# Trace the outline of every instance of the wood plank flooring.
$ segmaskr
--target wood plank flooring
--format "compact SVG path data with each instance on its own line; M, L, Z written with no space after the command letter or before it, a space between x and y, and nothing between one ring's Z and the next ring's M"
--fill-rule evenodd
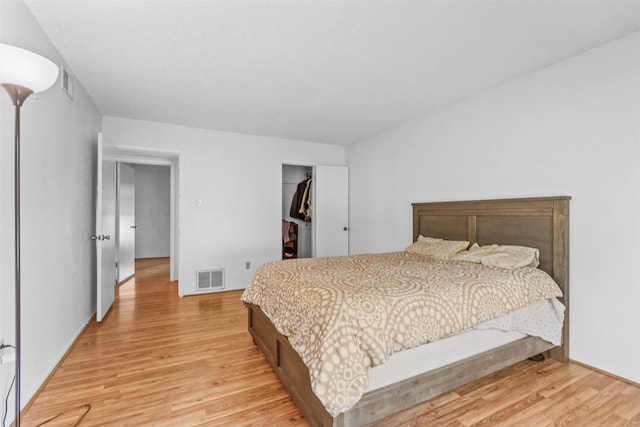
M115 304L102 323L89 325L67 357L23 415L21 425L50 427L75 426L303 426L308 425L247 332L246 313L239 299L241 291L234 291L177 298L177 283L168 281L168 258L136 261L136 277L119 287ZM562 364L552 361L536 362L526 361L380 421L377 426L640 426L640 388L574 364Z

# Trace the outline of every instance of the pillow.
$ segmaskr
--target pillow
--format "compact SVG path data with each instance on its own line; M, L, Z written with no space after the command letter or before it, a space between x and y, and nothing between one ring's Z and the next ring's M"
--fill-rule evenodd
M437 259L448 259L450 258L459 252L463 251L468 247L469 243L468 241L451 241L445 240L431 241L423 239L419 240L406 248L406 251L411 253L430 256Z
M481 247L475 242L468 250L462 251L454 256L453 259L459 261L463 261L477 263L481 263L482 257L486 255L487 251L490 247L489 246Z
M503 245L498 247L496 252L482 259L482 264L503 268L510 269L525 267L539 267L539 249L521 246Z
M480 247L472 248L465 252L457 254L454 258L456 260L479 263L483 265L492 266L508 269L512 269L524 267L537 267L539 264L539 249L522 246L506 245L489 245Z
M417 240L419 241L432 242L439 242L444 240L440 238L438 238L426 237L422 235L419 235Z

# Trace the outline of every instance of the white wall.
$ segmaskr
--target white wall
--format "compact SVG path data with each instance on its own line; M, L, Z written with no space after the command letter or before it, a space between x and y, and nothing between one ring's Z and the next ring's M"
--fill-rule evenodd
M345 165L345 147L202 129L106 116L103 121L104 139L117 146L133 146L180 151L180 188L179 215L180 219L179 280L184 294L195 293L196 270L225 268L226 290L244 288L260 263L281 259L281 233L282 163ZM203 200L202 207L197 207L197 199ZM244 269L247 261L251 263L251 269Z
M350 170L351 247L353 253L401 250L411 242L411 202L556 195L572 195L570 228L571 322L570 358L640 383L640 294L639 277L640 239L640 33L628 37L577 56L487 91L350 147L346 153Z
M94 245L90 238L95 225L94 212L95 160L97 135L101 128L101 115L77 80L75 86L75 98L72 102L62 91L58 81L54 87L26 101L21 113L22 240L22 405L26 403L57 363L95 311L95 258ZM0 261L0 337L7 343L14 343L13 206L13 125L14 111L9 98L2 89L0 96ZM42 54L60 65L62 59L22 1L2 0L0 13L1 41ZM5 396L7 374L3 366L0 378L0 396ZM9 421L13 418L12 396L9 402Z
M131 164L135 171L135 197L136 233L135 258L170 257L170 166Z

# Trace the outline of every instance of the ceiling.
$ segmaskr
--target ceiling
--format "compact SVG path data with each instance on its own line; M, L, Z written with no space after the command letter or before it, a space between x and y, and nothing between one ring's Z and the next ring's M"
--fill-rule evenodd
M226 1L152 0L140 1L24 0L78 80L94 100L102 114L236 132L347 145L501 83L640 30L640 1L300 1Z

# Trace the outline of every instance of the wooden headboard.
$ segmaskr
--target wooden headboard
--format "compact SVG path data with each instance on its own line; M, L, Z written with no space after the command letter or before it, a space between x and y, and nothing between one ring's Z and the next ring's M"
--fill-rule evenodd
M566 306L563 340L563 355L553 354L553 358L568 359L569 278L569 196L554 197L511 199L418 203L413 203L413 239L416 240L419 234L451 240L469 240L471 245L476 242L481 245L498 244L520 245L538 248L540 252L540 268L550 274L562 290L564 295L560 300Z

